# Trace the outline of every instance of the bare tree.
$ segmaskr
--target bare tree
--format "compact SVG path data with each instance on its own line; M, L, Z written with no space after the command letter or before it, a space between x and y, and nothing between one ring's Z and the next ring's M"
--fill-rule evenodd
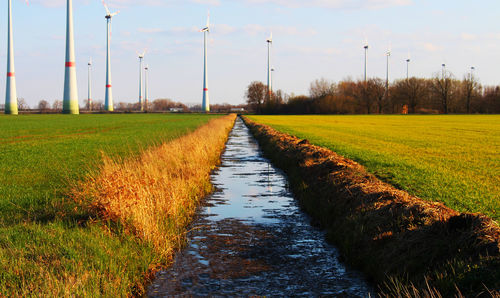
M254 81L249 85L246 93L247 101L248 105L254 110L258 113L262 113L262 106L266 97L267 89L266 85L262 82Z
M399 80L393 84L392 93L393 102L401 104L407 104L410 114L416 113L417 109L422 103L428 92L427 87L427 81L424 79L414 78Z
M472 73L471 73L466 76L465 77L463 81L463 88L466 106L466 110L467 114L471 114L471 103L474 97L476 97L479 89L480 89L480 85Z
M47 112L50 108L50 104L45 100L40 100L38 104L38 109L43 113Z
M24 98L18 98L18 109L22 111L25 111L30 109L29 105L26 102Z
M367 91L367 95L370 99L369 101L371 102L375 102L378 108L378 113L381 114L383 113L383 110L387 103L388 102L386 96L386 82L379 78L372 78L367 81L366 84Z
M311 98L320 98L329 95L334 95L336 90L336 86L335 83L331 82L324 78L323 78L313 81L310 85L309 93Z
M449 114L449 109L452 92L453 85L452 74L446 70L441 73L436 73L436 74L433 80L432 88L433 90L440 100L442 112L445 114Z
M63 102L59 100L55 100L52 106L53 110L58 111L62 111L63 107Z

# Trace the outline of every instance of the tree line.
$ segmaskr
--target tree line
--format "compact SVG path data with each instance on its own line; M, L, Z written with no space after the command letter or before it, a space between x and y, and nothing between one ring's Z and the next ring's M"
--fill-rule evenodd
M40 100L36 106L30 107L23 98L18 98L18 106L20 111L27 111L45 113L61 113L63 109L63 102L60 100L56 100L51 103L46 100ZM178 112L186 112L193 111L189 107L182 103L174 101L170 99L156 99L156 100L146 103L144 107L146 111L155 112L161 112L170 111L173 109ZM127 112L140 111L141 108L139 103L118 102L114 106L114 110L118 112ZM84 107L80 107L80 110L85 111L100 112L105 110L103 101L95 101L89 104L88 100L85 100ZM0 105L0 110L4 109L4 105Z
M436 74L433 78L415 78L401 79L390 83L380 78L372 78L365 81L348 79L336 83L323 78L312 82L309 89L309 95L289 95L280 90L268 93L266 84L256 81L251 83L246 90L246 96L248 107L251 111L261 114L400 114L404 113L417 114L462 114L469 113L496 114L500 113L500 86L482 86L472 74L468 74L461 80L455 79L450 72L444 71Z

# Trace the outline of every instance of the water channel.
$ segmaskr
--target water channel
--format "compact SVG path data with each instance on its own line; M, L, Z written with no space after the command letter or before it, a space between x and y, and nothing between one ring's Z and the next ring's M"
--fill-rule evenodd
M366 297L373 293L371 288L359 273L344 266L338 259L338 253L334 247L325 242L323 232L311 226L309 217L301 212L287 186L286 176L263 157L258 145L242 121L238 119L230 135L220 168L212 176L212 180L217 189L206 201L199 211L199 215L192 225L188 237L187 247L177 254L173 265L165 271L160 272L148 291L149 297L158 297L182 295L193 296L331 296Z

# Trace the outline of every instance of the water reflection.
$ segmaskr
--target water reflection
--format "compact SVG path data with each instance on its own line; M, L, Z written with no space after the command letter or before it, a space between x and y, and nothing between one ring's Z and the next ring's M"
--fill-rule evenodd
M256 142L242 122L238 120L230 136L225 153L222 158L222 165L212 178L218 189L207 201L193 225L190 233L188 246L178 254L172 267L158 274L156 281L149 287L149 296L156 297L178 295L282 296L299 295L316 296L320 295L339 296L368 296L371 289L358 273L346 269L338 260L337 250L324 241L324 235L310 225L308 218L299 209L287 187L286 177L263 157Z

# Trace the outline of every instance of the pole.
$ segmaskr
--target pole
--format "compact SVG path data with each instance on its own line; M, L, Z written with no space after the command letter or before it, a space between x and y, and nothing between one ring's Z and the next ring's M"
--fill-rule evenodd
M272 42L268 41L268 65L267 69L268 75L267 81L268 93L270 96L272 91L271 72L271 43Z
M210 112L209 99L208 89L207 76L207 36L208 30L204 32L204 69L203 90L203 94L202 111L208 113L206 112Z
M389 86L389 62L390 52L387 52L387 56L386 69L386 91L388 94Z
M275 69L273 68L271 68L271 95L273 91L274 81L274 75Z
M145 110L149 109L148 108L148 100L149 102L148 93L148 66L146 66L144 70L145 70L145 101Z
M91 74L92 64L89 60L88 67L88 107L89 111L92 111L92 93L91 78Z
M72 0L67 0L67 19L66 42L65 77L64 91L63 102L63 113L68 114L79 114L78 94L77 87L76 66L75 61L74 38L72 4Z
M366 45L364 46L365 52L365 58L364 62L365 60L364 67L364 81L366 84L367 78L367 55L368 47L370 46Z
M409 67L410 59L408 59L406 60L407 64L407 81L409 81Z
M140 63L139 68L139 100L140 110L142 111L144 110L143 99L143 78L142 74L143 64L143 57L141 56L139 56Z
M15 76L14 57L13 36L12 21L12 17L11 0L8 0L8 37L7 70L6 88L5 109L5 114L17 115L18 113L17 91L16 84Z
M106 17L107 21L107 42L106 63L106 81L105 102L105 110L108 111L113 111L114 109L113 103L112 88L111 70L110 55L110 26L111 16L107 15Z

